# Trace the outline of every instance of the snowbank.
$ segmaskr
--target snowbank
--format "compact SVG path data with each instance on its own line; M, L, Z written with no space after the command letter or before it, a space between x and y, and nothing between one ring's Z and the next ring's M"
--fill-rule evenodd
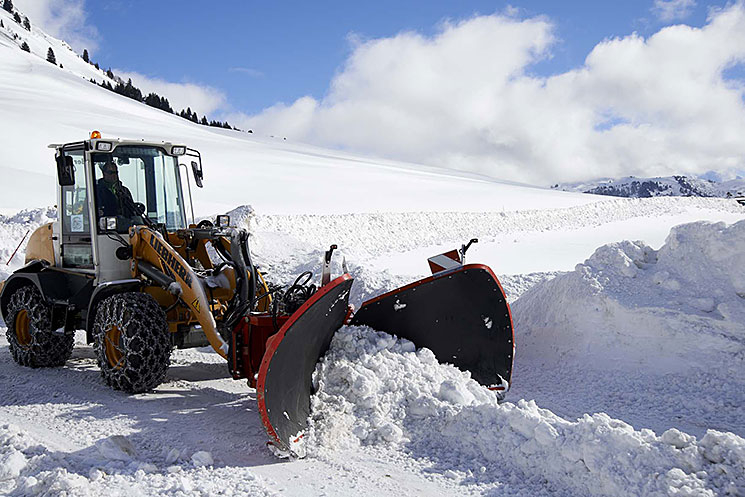
M0 214L0 281L4 280L14 271L24 264L25 250L28 240L35 229L42 225L56 220L56 208L52 207L25 209L15 214L7 216ZM23 239L23 242L9 266L7 262Z
M454 479L471 484L510 481L551 481L554 486L574 494L593 495L690 495L711 496L728 492L737 495L745 492L745 440L733 434L710 431L700 440L672 428L659 436L650 430L635 430L632 426L603 414L587 414L575 421L567 421L529 401L499 404L495 395L452 366L439 364L429 350L414 351L413 344L363 327L347 327L337 333L327 356L317 370L318 391L312 400L312 419L307 448L311 454L321 454L329 450L375 445L407 450L415 457L427 460Z
M421 247L465 242L477 236L482 243L494 239L500 239L514 233L576 230L629 219L660 217L696 210L713 210L743 215L745 210L733 200L687 197L645 199L608 199L600 202L561 208L518 210L514 205L510 211L468 212L388 212L318 215L256 215L252 227L257 234L271 232L289 234L314 248L326 250L333 242L358 257L369 257L391 252L401 252Z
M573 271L534 287L518 299L512 306L517 332L517 354L530 364L575 364L607 370L632 371L641 368L648 372L662 373L719 370L740 379L744 378L745 342L745 220L734 224L698 222L673 228L663 247L656 251L639 241L626 241L603 246Z

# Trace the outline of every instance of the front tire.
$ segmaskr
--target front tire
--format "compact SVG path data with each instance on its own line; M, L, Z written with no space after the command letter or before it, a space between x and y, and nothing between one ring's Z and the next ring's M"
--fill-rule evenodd
M37 287L33 285L26 285L17 289L10 297L7 310L7 336L10 351L14 359L19 365L31 367L55 367L64 365L71 355L74 345L74 334L54 333L55 329L52 325L50 306L46 303Z
M165 314L154 299L148 293L126 292L105 298L98 307L94 323L94 347L101 373L107 384L113 388L130 393L139 393L151 390L159 385L163 380L170 364L171 342Z

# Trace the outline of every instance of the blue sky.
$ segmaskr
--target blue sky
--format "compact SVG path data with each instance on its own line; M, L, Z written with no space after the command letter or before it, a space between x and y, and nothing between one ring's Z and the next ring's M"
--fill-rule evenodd
M510 7L519 9L518 17L546 16L555 26L555 33L560 41L552 48L552 58L538 63L530 69L541 76L561 72L580 65L594 46L605 38L628 35L634 31L646 36L668 23L658 19L651 1L531 1L509 2L481 1L403 1L381 0L374 2L327 1L315 2L269 2L230 0L212 3L191 1L100 0L86 3L87 20L99 33L93 58L104 67L112 67L174 82L191 82L223 90L233 110L253 114L278 102L291 102L305 94L322 99L333 76L349 55L352 47L351 36L366 39L391 37L402 31L413 30L430 36L444 19L460 20L474 16L507 12ZM684 20L688 25L701 26L705 22L708 9L717 2L692 6Z

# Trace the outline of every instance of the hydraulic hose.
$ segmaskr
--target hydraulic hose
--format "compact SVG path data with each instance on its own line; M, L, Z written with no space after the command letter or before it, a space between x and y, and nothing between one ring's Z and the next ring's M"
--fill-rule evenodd
M250 273L249 290L248 299L249 305L248 312L252 311L256 294L258 275L255 267L253 264L248 240L249 236L248 232L242 230L242 235L245 239L241 246L242 251Z
M243 230L231 229L230 237L231 241L230 248L230 256L235 267L236 273L236 295L237 299L225 321L227 327L232 328L237 321L239 319L252 310L256 293L256 284L257 276L255 267L252 262L248 245L248 233Z

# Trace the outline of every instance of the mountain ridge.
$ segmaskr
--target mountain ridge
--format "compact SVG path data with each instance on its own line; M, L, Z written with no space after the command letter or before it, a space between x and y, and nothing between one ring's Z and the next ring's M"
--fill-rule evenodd
M642 178L632 176L615 179L605 178L587 182L561 183L550 186L555 190L571 192L578 192L599 195L632 198L647 198L665 196L684 196L728 198L745 196L745 179L739 178L720 182L709 179L679 175Z

